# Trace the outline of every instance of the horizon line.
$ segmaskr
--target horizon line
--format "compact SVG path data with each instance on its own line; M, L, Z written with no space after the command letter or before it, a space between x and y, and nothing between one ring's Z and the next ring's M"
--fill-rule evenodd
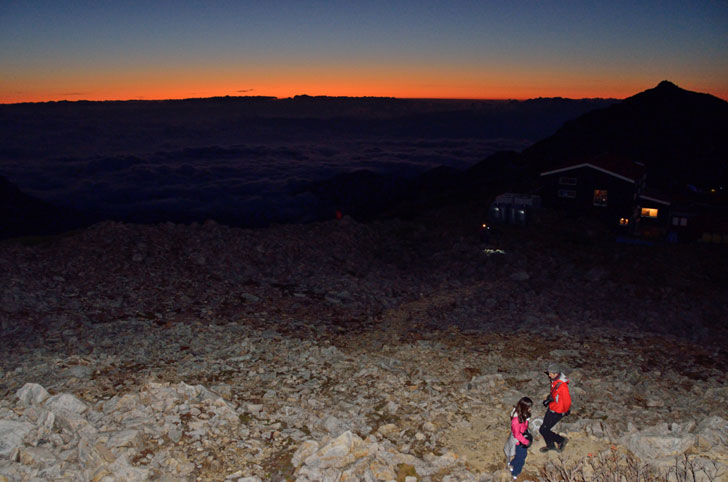
M146 98L108 99L68 99L46 100L15 102L0 102L0 106L5 106L29 104L70 103L136 102L156 102L225 99L257 99L280 100L291 100L302 97L315 98L346 99L381 99L435 101L498 101L502 102L513 101L519 102L532 100L547 99L582 100L623 100L627 98L611 97L581 97L547 96L528 97L518 98L514 97L490 98L462 97L408 97L386 96L371 96L365 95L357 96L296 94L288 97L282 97L266 95L222 95L203 97Z

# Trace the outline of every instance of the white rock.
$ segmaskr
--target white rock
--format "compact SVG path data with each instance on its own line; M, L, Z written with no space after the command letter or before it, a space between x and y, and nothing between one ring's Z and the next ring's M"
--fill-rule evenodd
M39 404L46 400L50 395L45 388L38 384L34 383L26 383L16 394L22 403L29 405Z
M140 447L142 443L142 438L141 433L137 430L124 430L114 434L106 443L107 448L128 447Z
M399 432L398 428L395 424L389 423L391 424L386 424L379 427L377 431L379 433L383 436L389 438L396 437Z
M295 467L299 467L305 459L316 453L318 451L319 445L316 441L310 440L306 440L299 447L294 454L292 458L292 465Z
M623 437L621 442L637 456L641 459L647 461L658 461L658 459L668 459L674 462L674 458L683 454L695 444L696 439L695 435L689 434L681 434L669 435L652 432L648 429L640 432L629 434Z
M256 416L262 411L264 407L262 404L258 404L248 403L245 407L247 412L251 413L252 415Z
M712 416L701 421L696 430L700 436L712 444L717 446L728 447L728 420L718 416Z
M79 414L84 413L88 408L85 403L73 395L66 393L55 395L47 399L44 404L47 408L55 413L62 410Z
M348 457L351 453L362 441L357 435L353 434L349 431L346 431L323 447L315 454L308 457L305 461L306 465L322 468L327 468L332 467L339 468L344 466L351 462Z
M19 452L19 457L20 463L30 466L49 466L56 463L57 459L51 451L45 448L37 447L22 447Z
M0 457L4 458L9 457L14 450L23 446L23 438L34 428L33 425L27 422L20 422L4 420L0 420Z
M116 459L113 463L108 466L114 475L116 480L132 482L133 481L141 481L149 479L149 469L133 466L129 463L125 456L123 456Z
M330 414L324 421L323 425L327 432L333 437L338 437L342 433L349 429L346 423L334 416Z
M98 468L107 464L111 460L107 460L108 456L108 449L104 449L98 450L96 446L96 442L93 438L82 437L78 443L78 455L79 461L85 468L95 472Z
M500 374L488 374L471 378L470 384L473 389L487 389L492 388L498 385L503 383L503 376Z
M83 430L87 432L94 432L97 430L92 426L89 423L83 415L71 411L63 410L54 410L53 413L55 417L55 425L67 430L71 433L76 433Z
M66 372L69 376L74 377L80 379L85 379L90 378L93 373L93 368L89 366L83 365L75 365L75 366L68 368Z

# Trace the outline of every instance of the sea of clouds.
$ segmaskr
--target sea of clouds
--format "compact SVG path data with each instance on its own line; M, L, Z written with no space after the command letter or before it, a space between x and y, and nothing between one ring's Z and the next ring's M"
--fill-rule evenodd
M525 101L410 100L383 98L316 98L303 96L291 99L253 98L220 98L177 101L76 102L0 105L0 158L0 174L29 194L54 204L94 213L97 217L139 222L200 221L211 218L231 224L254 226L275 222L307 221L333 216L337 206L312 186L340 174L364 170L393 178L408 178L440 165L462 170L501 150L520 150L554 132L567 120L593 109L612 104L611 100L540 99Z
M3 174L27 193L54 204L97 213L104 217L145 222L203 220L209 218L240 225L262 225L271 222L307 221L333 216L335 208L306 190L308 185L347 172L366 170L392 177L411 177L436 166L447 166L459 169L467 168L498 150L524 148L528 143L522 140L450 139L328 139L323 137L306 141L253 143L222 146L181 147L147 153L119 154L110 156L64 157L37 160L27 159L5 163L2 168Z

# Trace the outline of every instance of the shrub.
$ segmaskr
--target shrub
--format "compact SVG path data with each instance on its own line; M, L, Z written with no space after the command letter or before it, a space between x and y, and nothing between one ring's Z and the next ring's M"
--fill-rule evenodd
M567 466L563 459L549 463L540 469L540 478L546 482L711 482L719 480L723 475L714 462L693 458L686 454L682 456L676 457L674 465L668 468L660 469L642 462L630 453L623 453L613 449L603 452Z

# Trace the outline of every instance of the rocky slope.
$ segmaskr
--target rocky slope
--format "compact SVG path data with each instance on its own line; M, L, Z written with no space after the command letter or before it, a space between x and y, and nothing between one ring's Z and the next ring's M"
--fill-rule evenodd
M391 221L362 224L350 220L242 231L215 224L146 226L105 223L59 237L0 243L0 327L3 339L0 376L0 480L295 480L299 481L382 480L505 480L503 445L508 433L508 410L521 395L533 397L538 419L548 383L542 369L548 361L561 363L571 380L574 412L557 427L572 439L564 454L530 452L522 479L535 481L544 466L582 464L608 453L633 453L641 462L666 467L683 455L699 468L701 480L724 480L728 463L728 426L723 409L728 401L724 248L720 246L624 246L603 241L597 228L568 232L569 226L553 222L524 230L503 230L490 245L481 244L474 229L479 216L444 210L413 222Z

